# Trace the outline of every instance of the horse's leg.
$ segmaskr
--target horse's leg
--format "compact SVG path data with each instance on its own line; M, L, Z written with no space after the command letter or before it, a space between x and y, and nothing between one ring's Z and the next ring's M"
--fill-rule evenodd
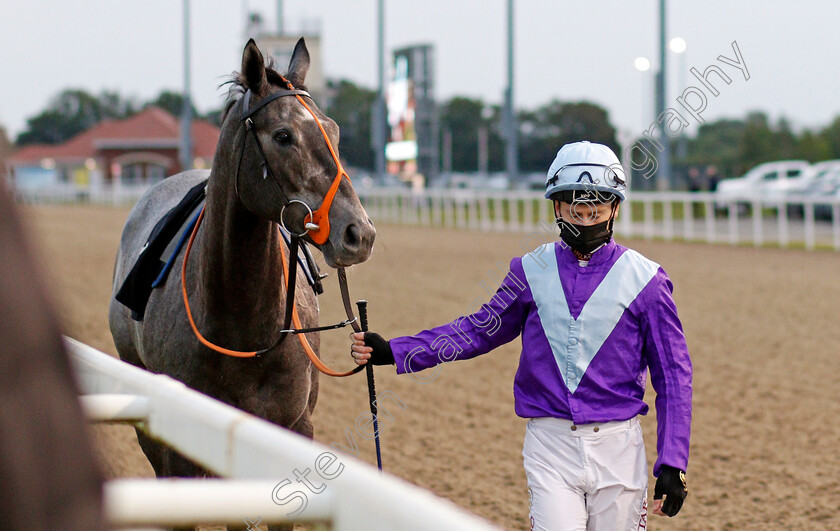
M156 477L160 478L168 476L165 472L165 460L164 451L166 450L165 446L151 438L138 428L135 428L139 445L146 456L155 472Z

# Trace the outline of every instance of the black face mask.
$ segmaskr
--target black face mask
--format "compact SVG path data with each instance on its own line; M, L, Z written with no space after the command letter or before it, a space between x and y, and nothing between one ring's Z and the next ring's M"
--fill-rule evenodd
M561 239L574 250L584 255L590 254L596 249L610 240L613 233L612 226L613 218L601 223L587 226L569 224L569 223L559 219L557 221L561 231Z

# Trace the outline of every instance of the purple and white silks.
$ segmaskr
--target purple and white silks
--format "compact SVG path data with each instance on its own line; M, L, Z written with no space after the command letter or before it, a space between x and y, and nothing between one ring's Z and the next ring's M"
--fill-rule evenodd
M643 400L648 368L656 395L658 457L653 469L656 476L662 463L686 471L689 447L692 388L692 367L682 328L672 296L673 285L661 266L612 241L594 253L587 267L581 267L572 251L559 242L543 245L527 255L511 260L510 270L491 300L474 313L418 334L390 339L398 373L414 373L448 361L469 359L488 352L521 335L522 349L514 384L515 411L522 418L553 417L567 419L579 424L626 420L649 411Z

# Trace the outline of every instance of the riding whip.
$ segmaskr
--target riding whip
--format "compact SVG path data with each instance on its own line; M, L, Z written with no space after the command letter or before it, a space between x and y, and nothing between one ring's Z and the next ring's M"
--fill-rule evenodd
M373 365L370 361L365 365L367 380L369 397L370 409L373 419L374 433L377 461L377 465L380 471L382 470L381 448L380 443L376 398ZM359 300L357 303L361 332L368 332L367 307L367 300Z

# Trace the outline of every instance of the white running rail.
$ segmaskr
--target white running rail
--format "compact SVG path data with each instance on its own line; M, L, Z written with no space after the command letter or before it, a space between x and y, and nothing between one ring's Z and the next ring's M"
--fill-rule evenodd
M798 196L758 199L748 203L721 203L713 192L649 192L631 191L622 206L616 225L616 232L621 236L651 239L698 241L709 243L750 244L758 247L769 244L784 247L798 246L810 250L820 247L840 250L840 198L826 199ZM463 189L428 190L418 193L405 189L361 189L356 191L374 222L491 231L535 232L550 231L554 221L553 207L538 191L494 191ZM824 219L818 219L818 212Z
M167 376L153 374L130 365L70 338L65 339L83 394L81 399L84 411L92 421L131 423L222 477L231 479L168 479L164 480L130 479L109 481L104 491L106 515L114 528L156 525L191 525L199 523L220 523L255 526L258 519L264 524L270 523L328 521L334 530L427 530L450 529L483 531L497 528L433 494L344 454L250 415L193 390ZM317 494L303 488L294 491L296 474L308 471L312 483L325 487Z
M654 192L630 191L617 221L616 231L620 236L654 239L694 241L762 246L797 247L812 250L818 248L840 250L840 197L820 198L793 195L770 198L757 198L749 202L722 202L720 197L710 192ZM509 190L433 189L417 192L401 188L356 189L373 222L491 231L540 232L551 229L554 219L552 207L539 191ZM93 193L80 192L71 185L32 190L17 190L18 201L31 203L60 202L72 203L85 202L116 206L130 204L138 199L144 187L106 189Z

